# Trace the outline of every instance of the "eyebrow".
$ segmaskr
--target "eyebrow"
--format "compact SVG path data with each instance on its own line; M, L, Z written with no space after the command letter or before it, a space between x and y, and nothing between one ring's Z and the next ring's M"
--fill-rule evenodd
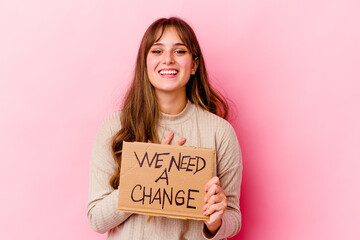
M152 45L154 46L162 46L165 44L157 42ZM177 43L173 44L173 46L185 46L185 44L181 43Z

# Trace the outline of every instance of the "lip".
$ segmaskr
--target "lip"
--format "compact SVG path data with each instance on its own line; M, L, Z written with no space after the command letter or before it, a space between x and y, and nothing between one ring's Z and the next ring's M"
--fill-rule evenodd
M177 70L175 71L179 72L179 70L175 68L163 68L158 71L160 74L160 71L165 70Z
M171 78L176 78L178 73L179 73L179 70L175 68L163 68L159 70L158 73L162 78L168 78L173 79ZM177 74L175 75L163 75L159 73L164 70L168 70L167 71L173 70L177 71Z

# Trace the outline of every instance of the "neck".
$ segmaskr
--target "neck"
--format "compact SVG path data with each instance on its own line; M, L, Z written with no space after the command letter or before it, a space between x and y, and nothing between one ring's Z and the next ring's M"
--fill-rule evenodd
M166 114L173 115L179 114L186 106L187 102L186 94L184 88L184 91L173 93L162 92L158 91L156 94L158 99L159 106L161 111L162 112Z

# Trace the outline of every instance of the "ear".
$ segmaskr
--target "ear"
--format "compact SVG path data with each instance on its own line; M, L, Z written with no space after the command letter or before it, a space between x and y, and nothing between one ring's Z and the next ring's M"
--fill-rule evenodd
M192 74L193 76L196 72L199 62L199 60L197 56L192 62L191 76Z

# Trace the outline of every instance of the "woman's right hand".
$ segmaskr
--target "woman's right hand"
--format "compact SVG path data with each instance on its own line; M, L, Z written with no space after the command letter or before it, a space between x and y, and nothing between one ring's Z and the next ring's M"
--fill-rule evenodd
M162 144L170 144L170 143L172 140L174 136L174 132L170 132L168 136L166 137L165 138L162 142ZM186 138L180 138L174 145L182 146L186 141Z
M172 140L174 136L174 132L170 132L169 135L162 140L161 144L165 144L169 145ZM182 146L186 141L186 138L180 138L174 145ZM152 141L148 140L149 143L152 143L150 142Z

